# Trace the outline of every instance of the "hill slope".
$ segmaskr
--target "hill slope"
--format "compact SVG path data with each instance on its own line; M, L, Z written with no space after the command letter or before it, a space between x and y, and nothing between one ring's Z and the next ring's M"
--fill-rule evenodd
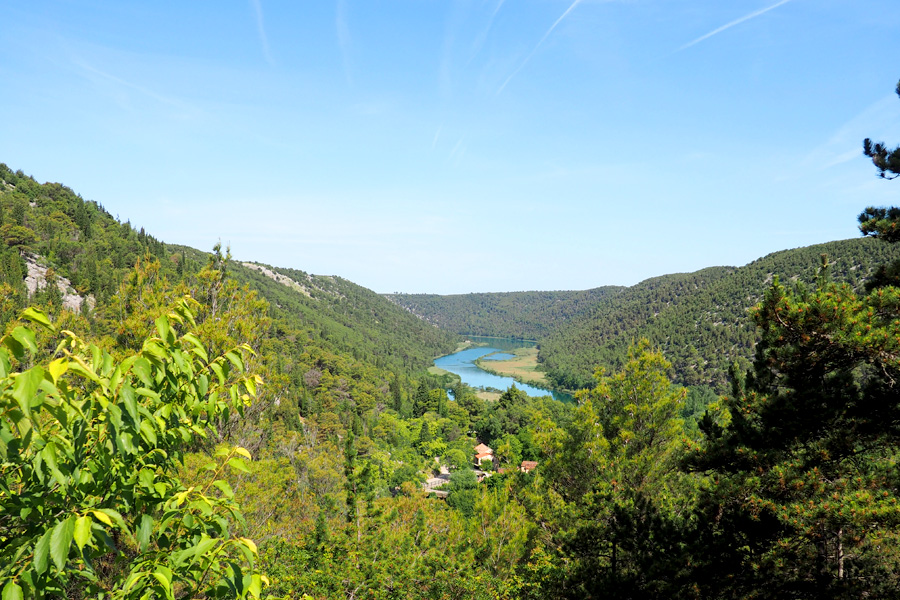
M598 364L613 369L621 366L627 347L633 339L645 337L661 348L672 363L678 379L685 384L709 384L719 387L724 384L728 366L733 360L750 359L757 336L747 311L757 303L776 275L783 282L813 283L823 254L829 255L831 279L858 287L878 266L900 255L900 250L868 237L834 242L773 253L742 267L716 267L689 274L668 275L644 281L602 301L591 312L572 319L541 340L540 358L551 379L562 387L583 387L591 385L591 374Z
M374 364L378 368L386 367L405 372L423 371L432 365L435 356L452 351L456 346L456 336L423 321L372 291L340 277L313 275L297 270L252 263L235 265L231 272L237 280L248 284L270 302L272 314L301 320L306 323L309 334L340 351Z

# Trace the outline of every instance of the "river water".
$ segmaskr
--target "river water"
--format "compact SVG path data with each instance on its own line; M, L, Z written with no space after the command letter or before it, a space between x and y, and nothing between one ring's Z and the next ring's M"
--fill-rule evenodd
M514 384L519 389L524 391L530 396L537 397L551 395L554 399L570 403L573 399L570 394L544 389L515 381L513 378L500 376L484 371L474 364L475 360L489 354L526 347L532 347L536 343L504 338L492 338L469 336L470 340L476 343L486 343L490 345L470 348L436 359L434 365L460 376L462 382L474 388L493 388L504 391ZM500 353L484 360L500 360L512 358L512 355Z

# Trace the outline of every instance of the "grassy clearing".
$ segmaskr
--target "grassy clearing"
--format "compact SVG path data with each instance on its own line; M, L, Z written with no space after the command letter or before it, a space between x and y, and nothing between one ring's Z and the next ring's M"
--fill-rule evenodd
M486 391L481 390L476 393L477 397L485 401L494 402L498 400L502 394L500 392Z
M432 366L428 368L428 372L433 375L440 376L452 374L446 370L436 366Z
M537 355L539 350L533 348L522 348L510 351L515 357L508 360L484 360L484 356L474 362L480 368L495 375L511 377L516 380L523 383L547 387L547 381L546 374L538 369Z

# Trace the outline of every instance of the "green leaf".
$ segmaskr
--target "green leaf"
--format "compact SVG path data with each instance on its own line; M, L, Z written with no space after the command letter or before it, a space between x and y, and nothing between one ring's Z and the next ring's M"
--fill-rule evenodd
M192 350L196 355L202 359L204 363L209 363L208 355L203 345L197 336L192 333L188 333L183 336L184 340L192 344L194 347Z
M44 312L37 308L33 307L28 307L22 313L22 318L29 320L47 329L52 332L56 332L48 316Z
M137 539L141 552L145 552L149 544L151 533L152 533L154 520L150 515L144 514L141 518L140 524L137 531Z
M126 384L122 386L119 396L123 403L127 412L135 424L139 423L140 421L138 414L138 408L134 390L130 385Z
M167 342L167 343L171 343L174 339L172 335L170 325L168 320L164 315L156 319L155 323L161 339Z
M242 570L238 564L234 562L229 561L229 565L232 570L233 574L233 584L236 589L238 597L243 596L244 590L244 576Z
M165 583L165 585L170 586L173 578L173 571L170 569L162 565L158 565L156 568L155 573L159 575Z
M31 401L44 377L44 371L39 365L32 368L15 376L12 393L13 397L26 417L31 418Z
M9 581L4 587L2 593L2 600L23 600L23 591L21 587L14 581Z
M165 567L160 565L156 569L152 575L158 581L164 592L167 598L173 598L172 587L172 578L173 574L171 570Z
M248 474L251 472L244 461L241 459L236 457L231 459L227 462L228 465L237 470Z
M146 419L141 421L140 427L140 431L143 438L151 445L155 447L157 444L157 435L150 420Z
M91 350L93 371L100 371L103 366L105 361L104 356L101 350L98 346L94 345L90 345L89 348Z
M212 515L212 507L209 501L204 497L202 497L196 500L195 500L189 504L189 510L196 510L206 517Z
M124 449L127 453L132 454L136 453L136 449L133 443L133 437L130 433L122 431L117 437L120 447Z
M24 356L24 346L17 340L10 335L2 337L2 342L13 354L17 359L21 360Z
M247 587L248 593L254 598L259 598L262 590L262 580L259 574L252 574L250 583Z
M60 522L54 527L50 540L50 555L59 572L63 571L68 557L69 549L73 540L75 523L75 517L73 515Z
M92 368L87 365L79 356L73 356L69 364L69 370L85 378L98 384L102 383Z
M160 395L156 392L151 389L144 387L140 387L135 390L136 394L143 397L151 398L157 402L161 401Z
M226 481L222 480L215 480L213 483L223 494L227 498L231 499L235 495L230 485Z
M78 518L75 523L74 532L74 541L82 551L84 547L91 539L92 520L90 516L85 515Z
M153 488L155 476L154 472L148 468L143 468L139 473L138 479L143 487L152 492Z
M10 335L25 347L33 354L37 354L37 347L35 341L35 335L33 331L24 327L19 326L14 329Z
M151 378L152 370L151 363L146 358L138 357L134 362L131 369L132 371L145 386L153 386L152 376Z
M204 534L199 542L192 549L195 559L206 555L217 543L216 539L210 538Z
M167 351L157 342L151 339L144 342L142 349L142 354L163 361L167 359L168 355Z
M199 392L199 396L202 397L206 395L208 391L209 387L209 377L205 374L201 374L196 378L195 382L197 386L197 391Z
M40 455L46 465L49 467L51 474L64 491L67 489L69 481L62 473L58 467L56 445L54 442L49 442L40 453Z
M138 572L132 572L126 581L125 590L128 591L132 589L141 579L148 577L148 573Z
M224 384L227 375L225 371L222 367L218 362L213 362L208 366L213 370L216 375L218 379L220 384Z
M8 354L4 348L0 348L0 377L6 378L9 374L10 370L10 366Z
M226 352L225 356L235 367L241 373L244 369L244 364L240 354L232 350L233 351Z
M48 565L49 549L52 530L47 530L36 544L34 554L34 566L35 570L39 575L44 573L47 569Z
M248 460L252 460L252 457L248 450L242 447L238 446L234 448L234 452L237 454L242 456L248 459Z

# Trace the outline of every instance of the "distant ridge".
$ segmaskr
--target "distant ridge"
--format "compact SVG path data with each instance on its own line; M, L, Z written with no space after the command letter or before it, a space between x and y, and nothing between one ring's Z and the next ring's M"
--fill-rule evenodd
M475 293L455 295L413 294L385 294L387 298L428 322L452 332L462 334L507 337L532 340L544 337L561 324L591 310L603 299L624 289L617 286L606 286L583 291L539 291L488 293Z

